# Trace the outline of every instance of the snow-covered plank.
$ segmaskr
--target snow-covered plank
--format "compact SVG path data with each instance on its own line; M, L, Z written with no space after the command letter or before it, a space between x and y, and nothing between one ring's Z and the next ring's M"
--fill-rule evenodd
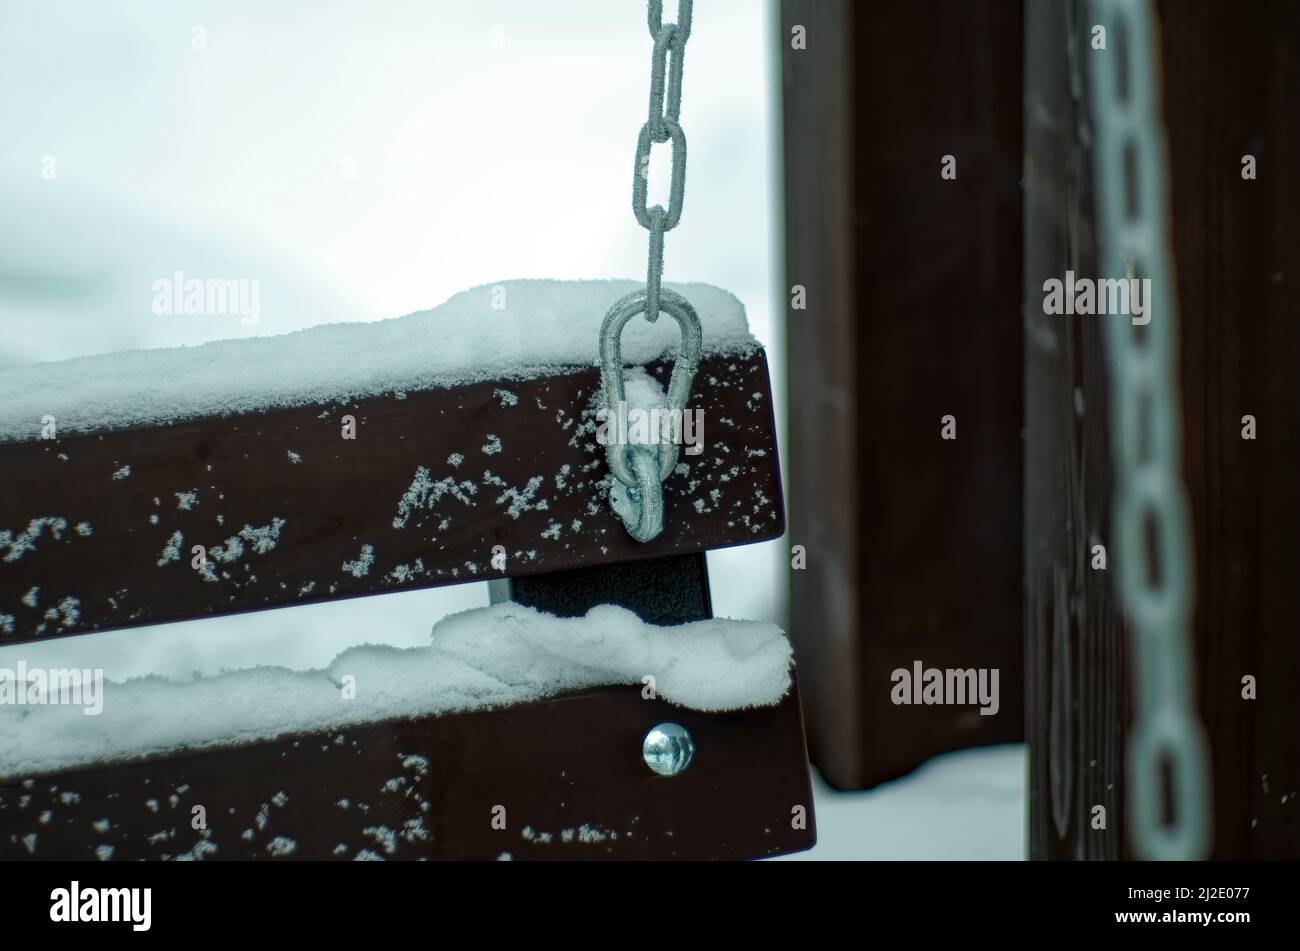
M0 784L0 858L159 859L340 859L755 858L809 848L815 837L798 699L792 692L774 706L727 713L702 713L647 699L636 686L597 689L488 711L398 719L285 737L275 741L74 771ZM696 741L696 758L684 773L670 777L654 775L641 761L640 740L649 729L667 719L685 726Z
M0 783L0 858L202 859L243 858L749 858L808 848L813 842L811 796L789 641L770 623L712 619L702 553L511 580L513 601L455 614L434 624L428 648L357 647L347 650L321 671L257 668L180 681L149 678L100 684L67 671L14 672L0 669ZM697 754L686 772L670 778L654 775L640 758L641 738L666 719L687 727ZM34 687L47 702L24 703L12 693ZM61 690L43 681L58 674Z
M588 359L567 368L555 363L579 352L576 348L542 351L529 367L500 360L502 377L469 382L445 361L424 381L392 370L370 376L386 385L363 397L351 377L323 389L282 390L269 405L182 402L174 414L157 416L159 389L175 397L190 370L209 380L190 355L151 365L158 384L150 390L148 368L122 367L117 386L88 390L118 402L102 419L66 403L55 439L23 438L0 443L0 639L20 640L685 553L779 537L784 525L770 389L764 353L727 315L728 294L711 289L719 297L689 406L704 413L702 452L682 453L678 471L665 484L665 531L648 545L633 541L608 506L609 473L595 431L594 333L585 334ZM332 353L350 348L365 360L357 335L296 351L272 338L237 341L239 355L265 369L258 347L279 348L289 360L319 351L333 373ZM99 428L99 421L127 419L121 395L132 387L155 412L122 428ZM672 367L670 355L648 363L649 375L664 384ZM68 363L47 365L40 379L75 378ZM223 406L220 415L192 416L191 408ZM654 358L664 347L643 342L639 355ZM0 373L0 391L12 390L12 373ZM625 284L609 281L602 294L618 294ZM211 357L227 366L232 356L218 348ZM687 290L704 303L710 297L694 286ZM395 347L407 339L388 331ZM205 551L198 568L194 545Z
M650 624L616 602L628 600L619 591L595 586L582 616L560 617L513 601L462 612L437 621L427 647L356 646L341 653L326 668L302 671L267 665L178 681L155 677L108 682L91 670L0 669L0 784L35 774L207 748L268 741L288 734L317 732L371 722L508 706L579 690L624 684L641 685L648 675L658 696L676 705L709 713L777 704L791 688L791 645L773 623L700 617L666 626Z
M348 400L495 380L527 380L596 364L598 332L606 310L619 298L643 285L630 281L516 280L481 286L460 293L435 308L388 320L325 324L289 334L211 342L205 345L110 353L0 371L0 442L39 439L51 416L59 434L98 432L297 406L340 403ZM747 352L755 348L742 304L727 291L706 284L666 284L692 302L701 320L703 354L721 355ZM652 324L637 320L624 332L623 353L628 364L643 365L668 354L679 342L676 323L665 320ZM226 293L225 288L194 287L194 294Z

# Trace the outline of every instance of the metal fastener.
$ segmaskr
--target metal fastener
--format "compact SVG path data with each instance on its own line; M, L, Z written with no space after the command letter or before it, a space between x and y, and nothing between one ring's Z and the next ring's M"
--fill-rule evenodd
M667 776L677 775L685 771L692 761L695 749L693 739L685 728L675 723L662 723L651 729L644 738L642 749L643 759L648 767L657 774Z

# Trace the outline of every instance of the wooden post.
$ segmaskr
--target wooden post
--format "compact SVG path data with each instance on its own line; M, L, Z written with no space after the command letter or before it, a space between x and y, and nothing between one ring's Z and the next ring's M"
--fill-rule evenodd
M931 0L877 6L818 0L784 0L782 9L785 134L790 436L790 542L806 548L807 568L791 572L791 630L796 643L813 761L833 786L858 789L904 774L934 754L966 746L1017 740L1023 736L1021 606L1020 123L1021 4ZM891 672L919 661L936 668L997 668L1002 704L997 716L981 716L973 706L902 706L891 703ZM942 439L941 419L955 416L956 439ZM944 178L945 155L953 158L956 178Z

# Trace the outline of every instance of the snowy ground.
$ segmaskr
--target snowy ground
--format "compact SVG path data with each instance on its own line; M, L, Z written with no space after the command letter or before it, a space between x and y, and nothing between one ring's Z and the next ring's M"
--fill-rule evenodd
M844 793L829 788L814 771L814 798L818 839L815 849L777 860L1021 860L1024 856L1024 746L1016 744L962 750L935 758L908 776L868 791Z

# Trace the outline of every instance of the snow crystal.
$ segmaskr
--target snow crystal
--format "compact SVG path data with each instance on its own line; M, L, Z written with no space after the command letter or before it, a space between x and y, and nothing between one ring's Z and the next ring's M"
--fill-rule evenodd
M29 551L35 550L37 541L47 527L55 541L61 540L63 531L67 528L67 521L60 517L45 516L30 520L27 528L16 536L9 530L0 530L0 546L7 546L8 550L2 560L8 562L16 561Z
M287 521L279 516L273 518L271 523L265 526L255 527L247 524L240 530L240 537L252 545L254 551L258 554L265 554L275 548L278 542L281 529Z
M98 717L88 718L72 705L25 706L0 705L0 779L101 761L121 760L178 749L247 743L292 733L319 731L378 720L498 707L599 686L641 684L645 676L654 676L659 697L696 710L717 711L775 704L790 687L791 647L780 629L768 623L712 619L671 627L651 626L623 607L597 606L582 618L559 618L510 602L451 615L434 625L431 645L417 649L367 645L345 650L326 669L301 671L265 666L176 682L155 676L105 684L113 699ZM376 687L341 705L336 685L346 674ZM269 816L259 814L259 829Z
M175 531L169 539L164 549L157 562L158 567L162 567L172 561L176 561L180 559L180 550L183 539L181 531Z
M506 513L513 519L518 519L523 512L535 509L545 510L547 506L545 500L533 504L534 497L544 481L541 476L534 476L528 482L522 491L509 487L495 500L499 505L507 500L511 501ZM491 476L489 471L485 476Z
M204 857L215 854L219 848L212 842L205 840L198 840L190 850L177 856L177 861L201 861ZM286 839L285 842L293 842ZM296 848L296 842L293 847Z
M400 834L403 839L411 843L428 841L431 837L421 817L417 817L403 822L403 828Z
M57 605L46 610L44 617L49 621L58 621L63 626L73 626L79 618L79 599L69 596L60 600Z
M393 830L385 826L367 827L362 829L362 833L373 837L386 854L391 855L395 853L397 845L397 836Z
M432 507L445 495L450 495L467 506L473 504L470 496L476 494L477 488L472 482L464 481L458 483L450 476L438 481L433 480L428 469L423 466L418 466L414 478L398 503L398 513L394 518L392 523L394 528L405 528L411 515L418 510Z
M436 308L389 320L327 324L284 335L225 340L194 346L88 356L0 371L0 441L33 439L31 421L49 413L58 416L61 432L84 432L335 401L499 379L521 380L596 364L599 324L612 302L645 285L635 281L568 281L522 280L480 286L458 294ZM727 292L704 284L667 285L690 300L701 318L705 354L741 352L756 347L739 300ZM662 319L654 324L638 320L623 335L622 350L628 364L647 364L679 346L677 323ZM492 307L494 285L507 287L511 303L508 319Z
M392 581L402 584L419 579L425 574L425 568L421 559L417 557L413 565L400 564L392 570L387 577Z
M121 467L112 474L112 479L115 481L123 480L131 475L131 467L129 464Z
M245 552L244 544L239 536L231 536L225 540L224 545L212 546L206 553L215 560L221 563L233 563L242 558Z
M297 844L294 839L282 836L277 836L268 842L266 847L267 851L271 856L276 857L289 855L293 853L297 850Z
M429 762L427 758L419 754L409 754L401 758L401 764L404 768L413 769L417 774L421 776L429 770Z
M361 578L368 574L374 562L374 547L369 544L363 544L359 557L353 561L345 561L342 566L343 570L351 574L356 578Z

